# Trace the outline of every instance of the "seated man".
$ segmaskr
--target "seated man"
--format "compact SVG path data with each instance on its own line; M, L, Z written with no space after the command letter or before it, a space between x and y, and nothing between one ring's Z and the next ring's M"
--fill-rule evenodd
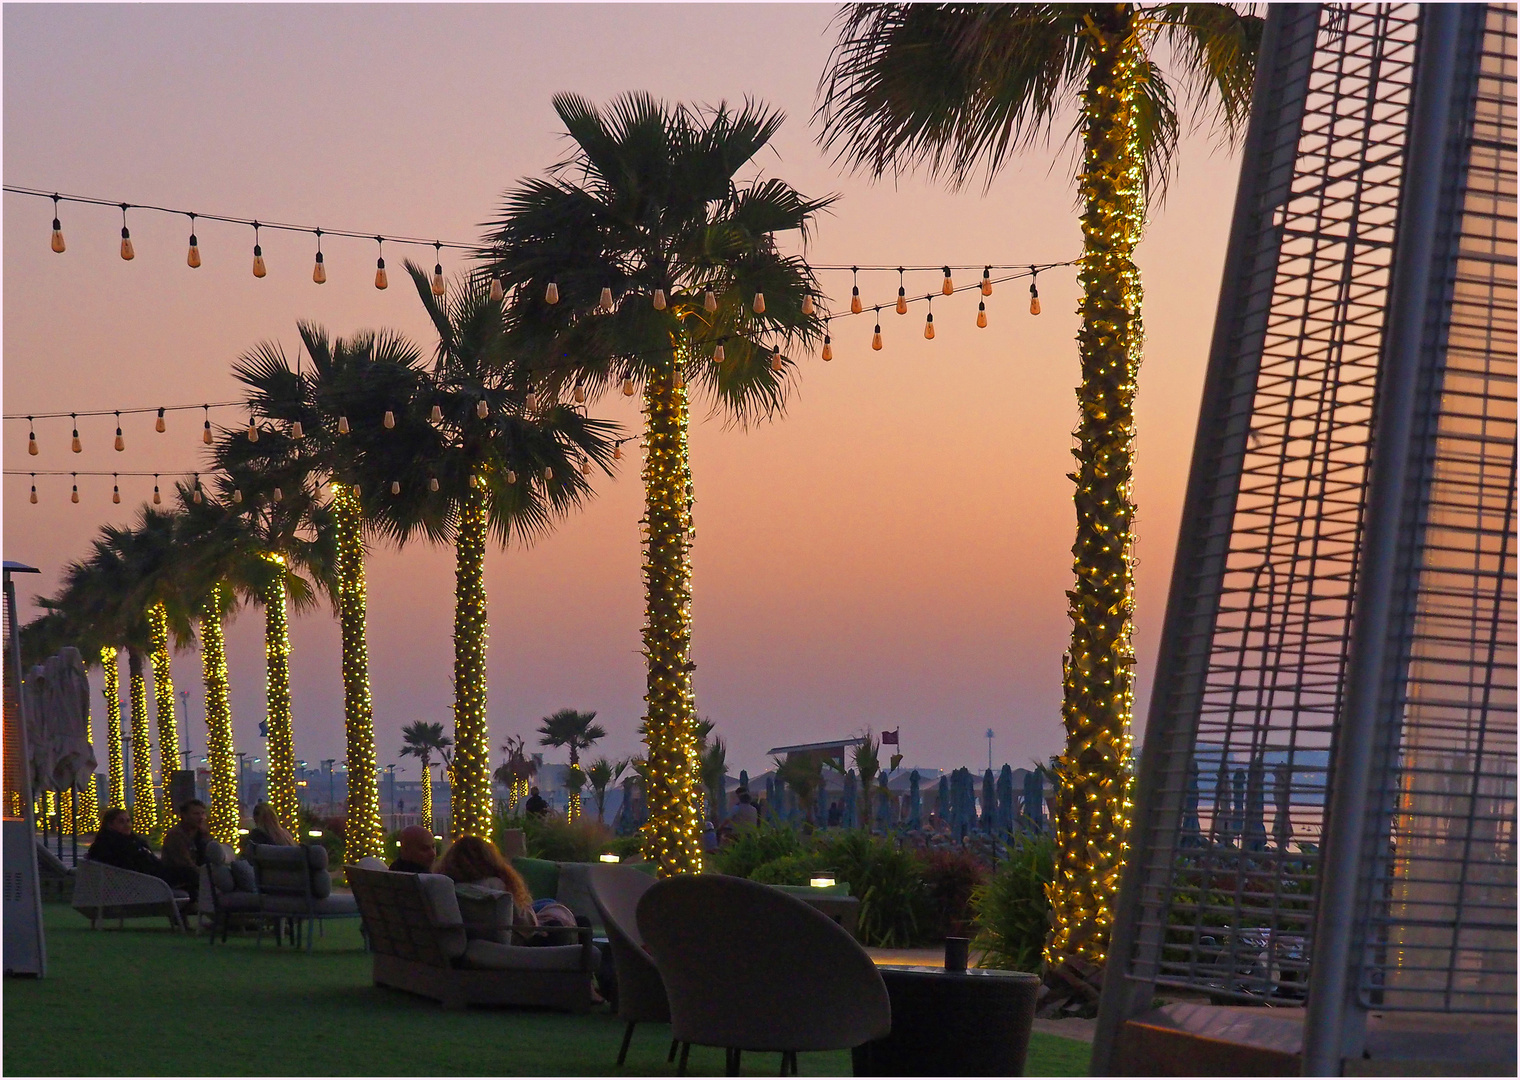
M111 808L101 814L101 827L87 854L88 859L120 868L163 878L163 867L158 857L152 853L145 838L132 832L132 818L130 812L121 808Z
M757 824L759 817L756 807L752 804L749 792L744 789L740 789L737 794L737 803L729 818L729 823L735 831L753 827Z
M526 815L542 817L547 815L549 809L548 804L541 796L538 787L530 787L530 796L524 804L524 811Z
M419 825L411 825L403 829L399 836L399 849L397 859L391 863L389 869L394 872L422 874L431 872L437 856L433 836L428 830Z
M197 895L199 880L199 867L205 863L207 845L210 839L207 824L207 805L198 799L190 799L178 807L179 823L166 831L162 848L162 877L173 886L187 891L193 899Z

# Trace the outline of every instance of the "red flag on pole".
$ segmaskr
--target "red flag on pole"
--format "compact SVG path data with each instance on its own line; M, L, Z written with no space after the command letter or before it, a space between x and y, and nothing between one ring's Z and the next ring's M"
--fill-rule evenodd
M882 731L880 741L881 745L899 745L899 739L900 728L893 731Z

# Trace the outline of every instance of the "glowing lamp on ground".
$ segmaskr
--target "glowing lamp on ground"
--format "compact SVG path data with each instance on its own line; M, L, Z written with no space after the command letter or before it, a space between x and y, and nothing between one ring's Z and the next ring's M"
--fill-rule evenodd
M621 861L618 855L611 853L605 853L599 856L600 861L604 863L615 864Z
M320 838L323 834L321 830L308 830L308 836L312 838Z
M828 888L836 885L836 880L831 872L815 872L810 876L809 885L816 888Z

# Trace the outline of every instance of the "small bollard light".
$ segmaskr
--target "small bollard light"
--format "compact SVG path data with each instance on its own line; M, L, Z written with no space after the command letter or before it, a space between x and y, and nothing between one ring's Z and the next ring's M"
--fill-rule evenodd
M604 863L619 863L621 858L617 855L612 853L605 853L599 856L600 861Z
M440 834L434 834L434 839L440 841L445 838Z
M320 838L323 834L321 830L308 830L308 836L312 838Z
M809 883L811 887L824 888L833 887L836 883L835 877L830 873L815 873L810 878Z
M239 835L249 835L250 832L251 831L245 828L239 828L238 831Z

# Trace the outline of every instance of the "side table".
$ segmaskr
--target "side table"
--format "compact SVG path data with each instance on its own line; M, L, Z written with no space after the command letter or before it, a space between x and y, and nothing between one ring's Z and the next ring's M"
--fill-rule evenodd
M880 971L891 1001L892 1033L852 1050L856 1076L962 1076L1023 1075L1040 979L1034 974L994 969L969 969L965 972L949 972L940 968L880 966Z

